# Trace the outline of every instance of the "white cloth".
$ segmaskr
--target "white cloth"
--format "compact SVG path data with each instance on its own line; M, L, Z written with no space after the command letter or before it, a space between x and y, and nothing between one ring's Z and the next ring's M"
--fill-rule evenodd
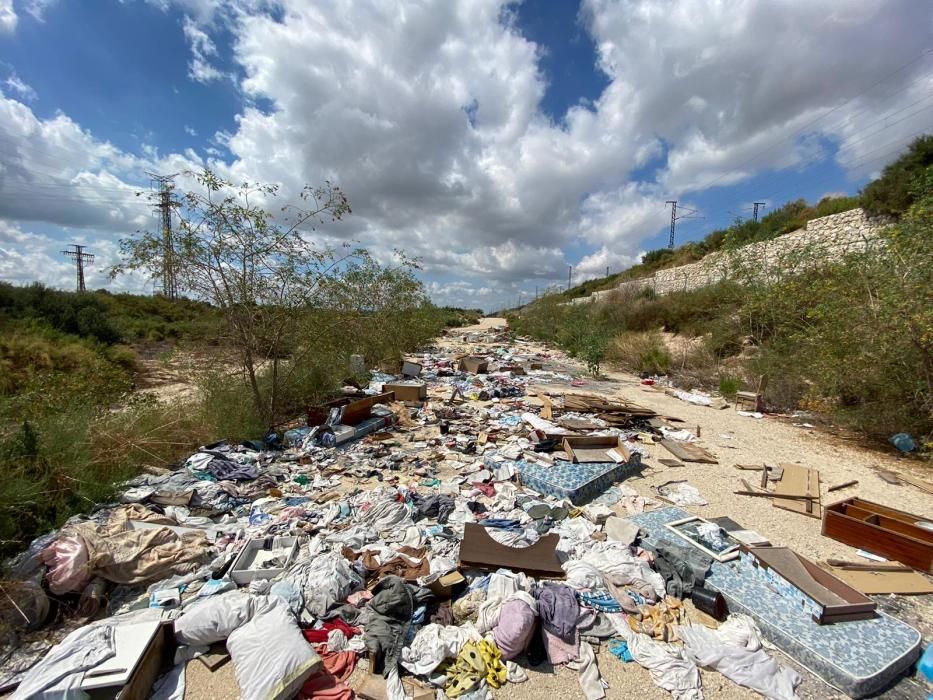
M740 619L735 621L731 618L720 629L715 631L697 625L678 627L677 634L683 640L685 652L698 664L704 667L715 669L737 684L751 689L772 700L797 700L795 689L802 679L793 669L779 666L761 647L754 625Z
M412 674L421 676L428 675L446 659L455 659L468 641L480 641L482 637L472 623L467 623L461 626L445 626L431 623L421 628L417 633L411 645L402 649L401 665Z
M12 700L26 700L30 698L40 698L44 700L69 700L85 697L80 687L84 672L115 656L114 631L111 625L81 627L73 631L58 644L51 648L44 658L29 670L12 696Z
M654 641L645 634L635 633L628 624L624 615L615 613L607 615L620 637L624 639L634 660L649 671L655 684L659 687L671 693L675 700L703 700L704 696L701 687L701 678L697 666L684 649Z
M599 573L606 577L623 576L642 580L650 584L657 595L662 598L666 592L664 579L661 575L652 569L648 563L639 559L633 555L629 547L616 542L603 542L594 544L591 550L582 556L582 561L593 566Z
M567 667L578 672L579 683L587 700L602 700L605 696L605 689L609 686L602 678L598 666L595 654L591 646L588 642L581 641L577 659L566 664Z

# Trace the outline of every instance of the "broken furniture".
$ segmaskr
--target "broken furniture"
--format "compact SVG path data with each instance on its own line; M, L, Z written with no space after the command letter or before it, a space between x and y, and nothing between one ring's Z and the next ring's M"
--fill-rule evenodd
M165 660L173 657L176 646L173 623L158 619L149 619L125 623L114 624L114 643L115 655L86 672L80 684L80 690L92 698L111 698L115 700L144 700L150 696L152 687L162 670Z
M233 562L230 575L234 582L241 586L248 585L253 579L272 579L285 571L296 558L299 545L299 538L292 536L255 538L248 541Z
M657 415L655 411L638 405L621 398L615 398L611 399L601 396L585 394L566 394L563 399L563 411L586 413L595 413L597 417L605 421L612 427L628 427L635 419L648 419Z
M474 523L466 523L459 554L461 568L471 567L493 571L503 567L538 577L563 578L564 572L556 554L556 548L560 538L558 534L549 534L542 537L535 543L526 547L511 547L495 541L488 533L485 527Z
M920 654L921 635L916 629L880 611L873 619L842 622L830 625L818 625L799 602L784 597L767 585L747 555L726 563L713 562L703 586L717 590L725 596L730 612L746 613L753 618L767 640L828 683L852 698L862 698L882 689L914 665ZM668 532L664 527L666 523L687 518L690 514L680 508L668 507L628 518L653 536L659 538Z
M633 453L628 461L620 463L608 461L601 462L575 463L556 459L553 465L532 464L524 460L514 463L521 485L544 495L549 495L559 499L568 499L575 505L582 505L603 493L609 486L638 472L641 468L640 453Z
M755 391L737 391L735 397L735 410L741 410L755 412L761 411L763 407L763 394L766 389L768 381L767 375L761 375L758 380Z
M562 438L562 447L573 463L584 463L616 461L627 461L631 455L621 436L567 436Z
M921 517L855 497L838 502L827 507L823 519L822 534L838 541L902 563L923 572L933 573L933 531L918 524L930 521Z
M761 547L748 550L755 559L752 563L760 568L767 581L784 593L798 600L818 624L830 624L838 622L871 619L875 616L876 604L869 598L799 554L786 547Z
M354 426L372 417L372 409L374 405L390 403L397 399L392 392L388 392L373 396L358 395L344 396L316 406L310 406L307 411L307 425L311 427L325 424L334 408L341 409L341 414L338 422L345 425Z

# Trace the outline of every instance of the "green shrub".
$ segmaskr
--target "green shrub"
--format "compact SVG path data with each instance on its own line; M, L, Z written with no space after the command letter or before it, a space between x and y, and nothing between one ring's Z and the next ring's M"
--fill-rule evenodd
M663 341L661 335L657 332L630 332L617 335L609 351L609 360L632 372L651 374L667 374L672 364L672 358Z
M918 198L913 184L933 163L933 135L924 135L913 141L906 152L893 162L887 165L879 178L866 185L860 196L862 204L869 212L897 217L905 213Z
M734 397L740 388L740 381L734 376L726 374L719 377L719 382L718 389L720 394L725 397Z

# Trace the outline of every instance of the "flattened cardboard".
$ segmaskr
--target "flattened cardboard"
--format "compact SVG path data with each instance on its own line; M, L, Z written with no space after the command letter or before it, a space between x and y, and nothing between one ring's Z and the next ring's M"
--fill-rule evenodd
M690 462L714 464L718 464L718 460L713 455L703 448L694 444L677 442L670 439L662 439L659 443L676 457L685 462Z

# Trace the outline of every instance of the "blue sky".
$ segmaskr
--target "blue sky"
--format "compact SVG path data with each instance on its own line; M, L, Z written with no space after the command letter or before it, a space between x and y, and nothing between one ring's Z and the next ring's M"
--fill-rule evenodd
M231 179L280 183L286 200L307 183L336 180L349 195L355 215L316 234L326 242L359 241L385 260L396 247L423 259L423 279L436 302L494 309L565 279L570 264L576 281L628 267L645 251L667 245L670 198L699 213L677 223L677 242L696 239L751 212L751 204L855 192L916 135L933 130L933 7L909 0L809 1L684 2L672 6L661 0L439 0L314 3L303 0L0 0L0 278L20 283L36 280L65 288L73 284L73 272L59 252L66 242L85 242L98 256L90 284L150 292L152 284L139 277L108 281L102 270L116 260L118 239L152 225L152 214L135 192L149 183L145 171L179 172L209 165Z

